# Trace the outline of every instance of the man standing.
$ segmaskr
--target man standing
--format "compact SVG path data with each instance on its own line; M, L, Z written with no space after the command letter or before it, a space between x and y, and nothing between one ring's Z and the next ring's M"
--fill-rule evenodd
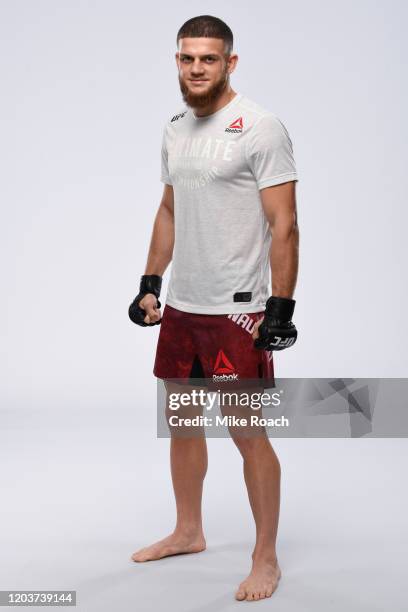
M230 378L240 381L259 379L260 389L273 385L272 351L284 349L295 342L297 334L292 318L295 302L292 298L297 279L299 234L297 223L295 188L297 177L291 142L287 131L279 118L230 87L230 75L237 65L238 57L233 51L233 36L229 27L219 19L209 15L189 19L178 31L176 59L182 96L186 106L170 118L164 130L162 152L163 197L155 219L147 263L138 294L129 309L130 319L142 326L161 325L153 374L165 381L168 393L178 385L168 379L176 379L186 384L192 379L219 380ZM232 436L243 458L245 481L256 526L256 542L252 555L252 571L239 586L236 595L237 600L256 600L271 596L281 575L275 548L280 504L280 464L267 436L265 432L255 437ZM171 469L177 509L176 527L170 536L133 554L132 559L137 562L159 559L173 554L200 552L206 548L201 517L202 488L207 466L207 453L205 436L171 438ZM171 260L172 266L165 308L161 317L159 297L162 277ZM269 268L272 272L272 294L269 298Z

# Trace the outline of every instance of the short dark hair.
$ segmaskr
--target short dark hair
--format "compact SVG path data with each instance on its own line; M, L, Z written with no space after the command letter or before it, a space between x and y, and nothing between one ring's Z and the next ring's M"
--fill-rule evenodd
M225 46L225 50L228 55L232 52L233 46L233 33L227 24L220 19L216 17L208 15L201 15L190 19L183 24L179 30L177 36L177 46L181 38L192 37L205 37L223 39Z

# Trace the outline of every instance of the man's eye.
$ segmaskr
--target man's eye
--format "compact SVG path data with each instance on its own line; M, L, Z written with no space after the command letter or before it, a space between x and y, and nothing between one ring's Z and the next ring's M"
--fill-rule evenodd
M206 61L211 63L212 62L216 60L213 58L206 58Z

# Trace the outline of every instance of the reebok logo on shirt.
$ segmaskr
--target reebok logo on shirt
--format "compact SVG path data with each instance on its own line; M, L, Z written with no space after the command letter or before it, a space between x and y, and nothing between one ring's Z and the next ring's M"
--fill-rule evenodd
M242 133L243 129L243 122L242 117L240 117L234 121L230 124L230 126L225 129L225 132L236 133Z

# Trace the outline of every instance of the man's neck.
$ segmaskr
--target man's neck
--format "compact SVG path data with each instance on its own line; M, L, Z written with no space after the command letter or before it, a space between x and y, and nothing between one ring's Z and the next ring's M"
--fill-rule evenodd
M227 91L223 92L221 96L214 102L206 107L197 109L193 107L194 113L197 117L202 117L213 114L228 104L237 94L230 87Z

